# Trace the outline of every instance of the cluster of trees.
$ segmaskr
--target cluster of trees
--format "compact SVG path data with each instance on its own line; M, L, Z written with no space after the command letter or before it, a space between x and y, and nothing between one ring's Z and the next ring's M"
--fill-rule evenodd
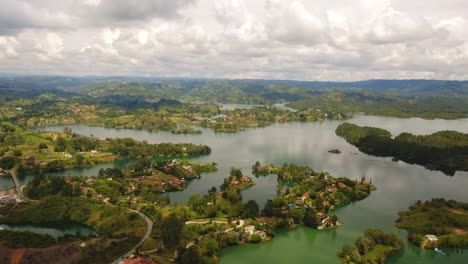
M40 199L51 195L55 195L59 194L70 197L77 196L81 195L81 190L79 185L74 185L66 181L64 176L47 176L40 174L34 177L32 181L29 182L24 191L27 196L32 199Z
M48 234L41 234L25 231L18 231L0 230L0 241L4 242L8 247L13 248L43 248L52 246L56 244L57 242L55 238Z
M110 139L109 138L105 140L108 142L109 151L117 155L124 157L130 156L135 157L142 157L165 156L178 156L207 155L211 153L211 147L204 145L196 145L188 143L170 143L150 144L145 141L137 141L130 138L126 138Z
M345 245L338 254L343 263L354 263L358 264L363 263L384 263L387 256L399 252L403 246L403 242L397 234L392 232L390 233L384 233L382 230L374 228L370 228L366 230L364 235L357 238L354 245Z
M390 156L412 164L419 164L429 169L438 170L443 172L448 175L454 175L457 170L468 171L468 134L452 131L442 131L429 135L419 136L408 133L403 133L393 139L388 131L378 128L364 127L360 127L356 125L347 123L343 123L336 129L336 134L343 137L350 143L358 147L362 152L373 155L380 156Z

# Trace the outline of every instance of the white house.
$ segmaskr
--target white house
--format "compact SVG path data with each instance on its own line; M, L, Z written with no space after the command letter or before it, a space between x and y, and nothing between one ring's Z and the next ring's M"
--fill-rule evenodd
M251 225L247 226L244 228L245 233L253 234L255 230L255 226Z
M427 236L426 234L427 239L431 242L437 242L438 240L437 236L436 236L432 234L428 234Z

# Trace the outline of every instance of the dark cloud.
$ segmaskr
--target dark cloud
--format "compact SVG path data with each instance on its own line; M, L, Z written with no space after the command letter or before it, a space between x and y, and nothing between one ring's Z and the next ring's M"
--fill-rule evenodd
M194 0L102 0L96 5L79 3L74 10L80 17L85 24L93 26L97 26L101 25L108 26L117 24L117 25L142 21L150 20L153 18L173 19L178 17L180 8L182 8L196 1Z

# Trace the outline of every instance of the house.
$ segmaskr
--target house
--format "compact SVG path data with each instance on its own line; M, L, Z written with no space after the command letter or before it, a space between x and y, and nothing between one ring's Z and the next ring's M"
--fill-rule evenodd
M325 217L325 213L321 212L317 212L316 215L318 218L323 219Z
M239 183L240 182L236 180L234 181L233 182L234 185L238 185Z
M298 206L303 206L304 204L303 200L299 199L295 201L295 204Z
M250 181L251 180L247 175L246 177L245 175L241 177L241 180L244 181Z
M426 234L427 239L431 242L437 242L438 240L437 236L436 236L432 234L428 234L427 236Z
M328 192L332 192L336 190L337 189L335 184L330 185L332 186L327 186L326 189Z
M345 188L346 186L343 182L339 182L337 183L339 188Z
M186 170L187 172L192 173L193 173L193 169L192 166L184 166L186 165L182 166L182 168Z
M251 225L248 225L250 226L246 226L244 229L245 234L246 233L253 234L255 230L255 226Z
M89 178L88 180L87 178L85 182L90 185L93 185L94 181L92 178Z
M310 192L305 192L301 197L301 198L303 201L310 197Z
M123 264L156 264L152 260L140 257L132 257L134 258L129 258L124 260Z
M93 154L97 154L99 152L96 150L91 150L90 152Z
M263 240L267 238L267 236L265 232L263 231L259 231L255 232L255 234L260 236L262 239Z
M65 155L64 153L64 158L72 158L73 156L73 155L66 153Z
M0 196L0 204L5 205L12 205L17 203L16 198L12 195L2 195L4 196Z

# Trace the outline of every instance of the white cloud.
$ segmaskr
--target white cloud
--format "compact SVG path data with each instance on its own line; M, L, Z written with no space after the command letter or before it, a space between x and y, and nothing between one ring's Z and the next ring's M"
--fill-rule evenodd
M468 78L468 13L468 3L457 0L442 2L434 0L427 0L427 6L419 8L416 4L401 0L355 0L351 1L333 0L321 1L287 0L205 0L173 1L153 0L132 1L90 0L82 1L66 0L57 2L53 0L5 0L0 11L0 71L13 72L91 75L109 74L200 77L261 78L344 80L376 78Z

